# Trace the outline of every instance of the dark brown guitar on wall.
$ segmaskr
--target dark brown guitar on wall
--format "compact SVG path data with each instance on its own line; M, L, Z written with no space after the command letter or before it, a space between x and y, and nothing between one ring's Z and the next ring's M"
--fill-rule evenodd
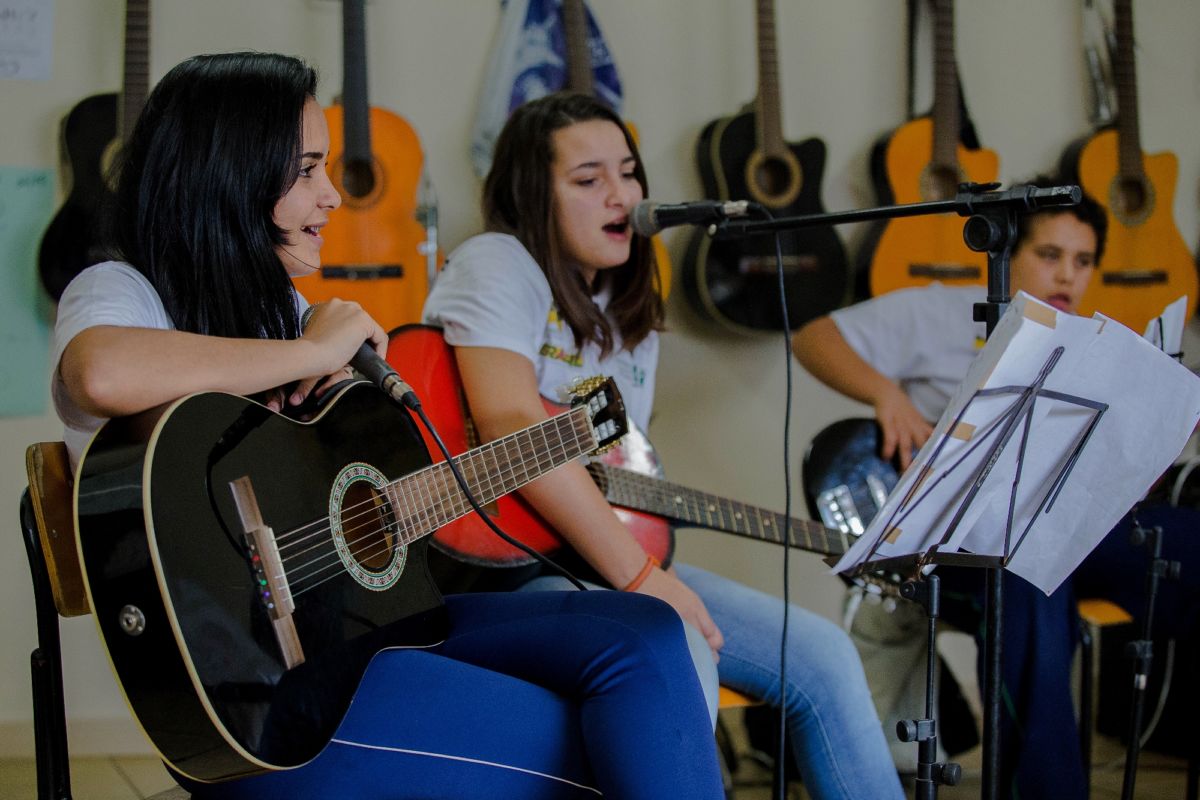
M92 95L77 103L63 120L60 138L64 183L69 189L62 205L43 235L38 254L40 279L48 294L57 301L68 283L81 271L98 260L95 249L99 242L99 224L101 208L112 193L108 180L108 173L125 138L131 131L145 101L149 88L149 0L126 0L123 92Z
M810 138L797 144L784 140L778 71L774 6L772 0L757 0L758 93L753 110L715 120L704 128L697 143L696 156L705 196L725 200L753 200L767 207L775 217L819 213L824 211L819 191L827 150L819 138ZM698 229L689 243L681 272L685 297L700 314L741 331L779 330L782 326L774 237L764 236L717 242ZM845 250L835 228L828 226L781 232L786 308L792 329L845 304L849 281Z

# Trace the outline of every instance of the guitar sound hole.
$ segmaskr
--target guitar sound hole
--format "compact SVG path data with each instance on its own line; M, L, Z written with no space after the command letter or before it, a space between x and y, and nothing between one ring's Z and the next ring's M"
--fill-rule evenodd
M928 200L943 200L950 199L956 196L960 175L958 170L947 167L933 167L929 174Z
M354 560L366 569L377 572L381 571L388 566L395 543L394 529L395 521L390 504L376 489L365 482L358 482L350 486L343 499L341 513L341 522L344 539Z
M1120 181L1117 193L1123 214L1136 215L1143 209L1147 201L1146 187L1142 181L1135 179L1124 179Z
M368 161L355 161L346 163L342 177L343 183L347 191L352 197L361 198L370 194L375 187L375 176L372 164Z
M755 173L755 179L764 194L771 196L777 196L785 193L790 187L792 180L792 171L788 163L781 159L773 157L767 157L758 164Z

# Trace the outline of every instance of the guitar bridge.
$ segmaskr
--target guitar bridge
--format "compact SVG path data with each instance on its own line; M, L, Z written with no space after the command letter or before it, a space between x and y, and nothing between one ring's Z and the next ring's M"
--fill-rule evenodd
M404 276L404 269L402 265L396 264L354 264L352 265L341 265L321 266L320 271L322 278L331 279L364 280L391 278L400 278Z
M1107 285L1141 286L1168 283L1167 271L1162 270L1140 269L1138 270L1125 270L1101 273L1102 282Z
M242 524L259 600L269 615L286 667L290 669L304 662L305 658L292 616L295 608L272 529L263 521L249 477L244 476L229 483Z
M928 278L942 280L977 280L981 278L981 269L976 266L949 263L945 264L917 263L910 265L908 271L910 276L916 278Z

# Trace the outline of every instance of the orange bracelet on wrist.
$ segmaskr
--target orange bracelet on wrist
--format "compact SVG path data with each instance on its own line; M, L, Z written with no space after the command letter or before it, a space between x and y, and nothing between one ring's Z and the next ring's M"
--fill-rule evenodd
M645 563L640 572L621 590L627 592L632 592L637 590L644 582L650 574L652 570L660 565L659 559L652 555L648 555Z

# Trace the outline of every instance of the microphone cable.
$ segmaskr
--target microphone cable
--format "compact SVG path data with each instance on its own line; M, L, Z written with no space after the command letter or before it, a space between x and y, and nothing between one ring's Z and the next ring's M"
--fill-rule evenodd
M580 591L585 591L589 588L578 578L563 566L502 530L490 517L475 497L441 437L424 410L420 401L412 391L405 395L406 401L401 405L415 413L436 444L460 489L476 514L494 534L507 543L526 553L547 567L557 572L569 581Z

